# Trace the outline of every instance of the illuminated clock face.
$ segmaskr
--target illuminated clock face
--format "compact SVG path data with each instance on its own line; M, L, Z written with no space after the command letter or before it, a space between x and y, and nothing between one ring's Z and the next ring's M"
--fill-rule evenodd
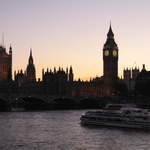
M109 56L109 51L107 50L105 50L104 53L105 56Z
M115 50L113 50L113 56L117 57L115 56L117 56L117 51Z

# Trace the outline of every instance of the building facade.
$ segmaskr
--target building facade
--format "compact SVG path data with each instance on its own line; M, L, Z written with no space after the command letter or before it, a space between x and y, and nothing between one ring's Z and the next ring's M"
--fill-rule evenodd
M68 86L74 82L74 75L72 67L72 65L69 70L69 72L67 67L65 71L63 68L59 67L58 71L55 66L52 72L52 69L48 69L48 67L46 71L42 70L42 89L47 93L49 93L53 95L61 95L61 96L65 95L69 95L69 87L71 86Z
M135 85L136 79L140 72L139 68L135 67L131 69L127 68L123 70L123 80L126 85L128 89L128 91L133 91L135 89Z
M10 53L7 53L6 48L4 46L0 46L0 81L11 81L12 79L12 48L10 45L9 52Z

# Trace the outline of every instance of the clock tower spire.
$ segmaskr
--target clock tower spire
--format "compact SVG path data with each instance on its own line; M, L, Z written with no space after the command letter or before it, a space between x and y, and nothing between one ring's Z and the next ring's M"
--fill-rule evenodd
M112 39L114 39L114 34L112 30L111 23L110 24L109 30L107 34L107 38Z
M110 95L113 94L113 88L118 78L118 47L116 43L114 38L114 34L112 30L111 23L109 29L109 30L107 34L107 39L104 45L103 50L103 68L104 84L104 92L106 95Z

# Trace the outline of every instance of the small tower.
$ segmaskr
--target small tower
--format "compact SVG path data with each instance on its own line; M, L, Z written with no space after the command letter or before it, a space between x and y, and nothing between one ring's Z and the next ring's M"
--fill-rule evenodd
M134 67L136 68L132 68L132 79L135 80L140 72L139 69L140 68Z
M132 83L131 76L132 78L131 73L131 69L127 68L123 70L123 74L124 82L126 85L129 91L130 89L131 91Z
M35 67L33 61L32 51L30 48L30 54L27 67L26 71L27 75L27 81L34 82L36 81L36 72Z
M68 66L66 69L66 76L68 82Z
M56 67L54 67L54 71L53 71L55 75L56 73Z
M70 66L69 73L69 82L73 82L74 78L74 76L72 66Z
M16 80L16 69L14 72L14 80Z
M9 55L12 55L12 48L10 44L9 51Z
M44 71L44 67L42 70L42 82L44 79L44 73L45 75Z
M49 70L48 67L46 72L49 73Z
M146 68L144 63L143 66L143 67L141 71L142 72L146 72Z
M129 68L123 70L123 74L124 80L131 80L131 69L127 69Z

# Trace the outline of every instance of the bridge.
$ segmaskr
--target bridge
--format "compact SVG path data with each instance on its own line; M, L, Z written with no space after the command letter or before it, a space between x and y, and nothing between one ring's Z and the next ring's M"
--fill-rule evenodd
M59 96L55 95L41 94L36 93L38 94L32 94L16 93L10 93L12 94L7 93L3 94L1 92L0 96L0 100L3 100L9 103L12 103L18 99L27 98L27 97L29 98L33 97L32 98L40 99L44 101L50 103L48 102L52 102L57 99L66 99L77 100L77 98L69 96ZM82 97L79 98L78 96L78 100L84 99L84 97L80 98Z
M10 108L10 110L13 106L18 107L25 107L30 109L28 110L36 109L34 110L41 109L59 109L64 109L82 108L92 108L92 106L94 106L93 108L99 104L99 98L91 97L93 98L83 97L76 97L64 96L60 96L41 94L30 94L20 93L2 94L1 92L0 97L0 111L6 108Z

